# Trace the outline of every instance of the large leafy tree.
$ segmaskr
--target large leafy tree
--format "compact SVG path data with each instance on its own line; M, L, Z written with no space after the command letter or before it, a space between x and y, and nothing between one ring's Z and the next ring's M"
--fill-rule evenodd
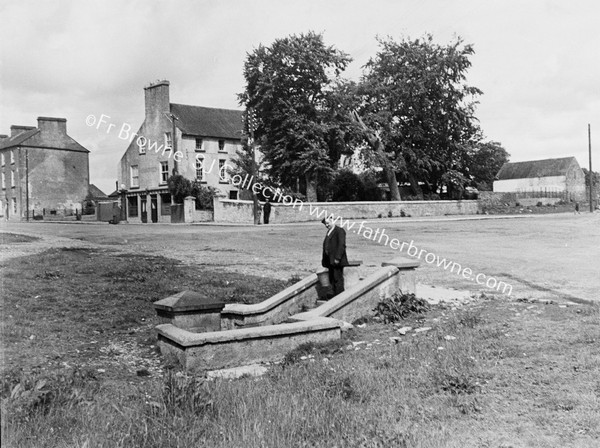
M240 103L255 114L257 120L255 138L263 155L267 172L272 179L285 187L295 188L299 179L306 183L307 200L316 200L316 188L319 178L330 176L345 142L343 131L336 119L333 85L351 60L348 55L332 47L326 46L321 35L311 32L276 40L270 47L261 45L248 55L244 65L245 91L239 95Z
M421 183L427 185L432 192L445 185L450 191L467 183L468 179L464 174L465 153L469 144L480 139L480 133L474 114L476 96L482 94L480 90L466 84L466 73L471 64L469 58L473 53L473 46L464 44L460 38L447 45L439 45L434 42L432 36L428 35L423 38L414 40L407 39L397 42L391 39L379 39L380 48L377 54L366 64L359 91L362 101L360 113L367 127L377 132L389 161L393 165L401 180L410 182L414 194L422 197Z
M470 179L472 184L480 190L492 190L494 179L500 169L509 159L510 155L502 146L499 142L491 141L485 142L481 141L475 143L468 148L467 153L467 159L464 164L466 168L464 174Z

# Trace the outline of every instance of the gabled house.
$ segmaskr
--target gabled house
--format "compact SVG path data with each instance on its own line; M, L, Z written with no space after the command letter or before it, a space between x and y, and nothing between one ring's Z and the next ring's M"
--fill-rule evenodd
M125 197L126 219L130 222L170 222L171 198L167 186L167 179L175 172L187 178L217 189L225 196L236 200L238 196L238 189L229 182L227 170L232 167L231 160L241 148L242 132L242 111L170 103L169 81L159 81L145 88L145 119L120 161L118 182L122 193Z
M565 158L549 159L530 161L505 163L499 171L493 184L493 192L536 193L550 193L563 194L570 200L584 200L586 191L584 174L574 156Z
M83 201L88 193L89 177L89 151L68 135L65 118L38 117L38 127L11 125L11 136L0 135L0 171L2 192L0 198L0 214L4 219L19 220L41 216L60 215L70 215L81 212Z

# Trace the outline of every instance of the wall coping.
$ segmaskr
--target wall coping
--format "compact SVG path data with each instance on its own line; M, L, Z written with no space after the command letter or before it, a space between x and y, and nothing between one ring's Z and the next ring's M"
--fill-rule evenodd
M225 305L222 300L209 298L203 294L194 291L186 290L155 302L153 305L155 309L169 313L177 314L182 313L187 313L197 311L203 311L204 313L217 312L221 311Z
M382 262L381 267L391 266L395 266L401 270L410 269L414 269L420 266L420 262L416 260L409 259L402 257L397 257L393 259L385 262Z
M231 314L247 316L254 315L265 314L278 306L282 303L314 286L318 281L317 274L313 273L296 283L281 291L268 299L256 304L226 304L221 313L222 316Z
M341 327L343 322L337 319L324 317L317 317L308 321L297 322L263 326L229 330L199 333L194 333L184 329L179 328L171 324L162 324L155 327L160 335L182 347L186 348L211 344L216 344L237 341L277 337L283 337L301 333L314 332L328 330Z
M334 297L322 305L309 311L297 314L290 318L298 321L312 321L312 319L327 317L355 300L370 290L375 288L384 281L399 273L400 269L395 266L386 266L373 273L357 284Z
M309 204L323 206L334 206L341 205L339 206L358 205L383 205L396 204L400 205L411 204L436 204L459 203L477 203L478 200L467 199L465 200L434 200L428 201L424 200L420 201L365 201L343 202L312 202L297 200L289 204L285 204L276 202L271 202L271 205L275 207L289 207L295 204ZM253 204L253 201L249 200L241 200L225 199L219 198L218 201L223 203L246 204Z

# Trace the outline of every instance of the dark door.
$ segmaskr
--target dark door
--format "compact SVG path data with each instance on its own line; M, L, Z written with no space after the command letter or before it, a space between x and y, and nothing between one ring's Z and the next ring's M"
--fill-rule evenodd
M157 196L155 195L151 195L151 217L152 223L157 223L158 221Z
M142 223L147 223L147 200L145 196L144 195L141 199L141 219Z

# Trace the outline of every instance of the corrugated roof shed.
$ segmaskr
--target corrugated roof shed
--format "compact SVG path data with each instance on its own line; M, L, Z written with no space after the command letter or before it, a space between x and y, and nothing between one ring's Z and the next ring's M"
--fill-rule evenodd
M575 157L564 157L566 158L549 159L520 162L510 162L504 164L496 176L497 180L501 180L518 179L557 176L566 175L568 168L573 162L577 163Z
M176 124L183 134L205 137L221 138L226 139L241 139L243 134L242 129L242 122L243 112L239 110L213 108L176 104L170 103L171 111L177 118Z

